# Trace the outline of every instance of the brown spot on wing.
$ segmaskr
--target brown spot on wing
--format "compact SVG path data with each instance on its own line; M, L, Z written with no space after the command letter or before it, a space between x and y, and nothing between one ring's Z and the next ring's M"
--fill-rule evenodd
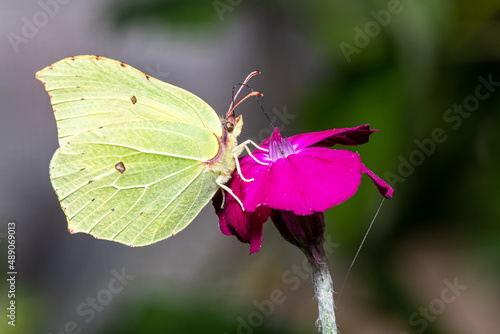
M132 96L131 99L130 99L133 104L135 104L137 102L137 98L134 96Z
M126 171L125 165L121 161L119 162L115 165L115 169L122 174Z
M122 67L126 67L126 64L122 62L120 62L120 64Z
M149 75L144 73L144 74L147 80L148 79L149 81L150 77Z

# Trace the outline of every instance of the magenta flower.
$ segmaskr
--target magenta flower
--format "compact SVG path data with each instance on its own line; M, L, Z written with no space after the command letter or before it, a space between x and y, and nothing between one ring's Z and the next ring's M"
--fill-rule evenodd
M381 194L386 197L392 197L393 189L364 165L357 153L341 149L328 149L336 144L353 146L368 142L369 135L379 130L371 130L368 124L353 128L337 129L296 135L285 139L276 127L271 137L263 141L258 149L252 152L254 157L246 156L240 159L242 175L247 179L254 178L251 182L244 182L238 172L234 172L231 181L227 184L243 203L245 213L232 195L227 194L222 208L222 196L220 192L212 200L219 218L219 224L222 232L227 235L234 235L241 241L251 244L250 254L259 251L262 239L262 225L270 216L282 235L289 241L302 248L306 248L323 241L324 224L321 213L328 209L345 201L355 194L361 181L361 174L364 173L372 179ZM319 226L307 226L314 221L319 222Z

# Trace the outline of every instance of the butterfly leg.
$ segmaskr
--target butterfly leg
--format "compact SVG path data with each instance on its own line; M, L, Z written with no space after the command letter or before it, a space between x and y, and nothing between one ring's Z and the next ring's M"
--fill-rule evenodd
M269 150L262 147L261 147L251 140L247 140L237 146L236 148L240 147L240 146L244 147L250 156L258 163L264 165L269 165L269 163L262 162L255 157L250 150L248 146L250 144L251 144L258 149L263 150L261 151L269 152Z
M255 147L264 151L268 151L268 150L261 147L251 140L246 140L246 141L240 144L234 148L232 152L234 157L237 171L241 178L244 182L251 182L255 180L253 179L246 179L242 174L238 158L241 153L242 153L243 149L247 149L246 150L251 157L258 163L264 165L269 165L269 163L262 162L255 157L250 150L247 144L251 144L255 146Z
M254 178L248 179L246 179L243 175L241 171L241 167L240 166L238 157L235 155L233 155L234 157L237 171L241 179L245 182L250 182L254 181Z
M245 210L242 202L241 201L231 189L224 184L226 180L226 177L222 176L221 176L216 179L216 184L221 188L226 191L233 196L234 199L239 203L241 207L243 212L245 212Z
M268 152L269 152L269 150L262 147L261 147L251 140L249 139L245 141L240 145L243 145L248 146L246 145L251 144L258 149Z
M223 208L225 203L226 195L225 197L225 192L222 188L221 190L222 197L221 208L222 210Z

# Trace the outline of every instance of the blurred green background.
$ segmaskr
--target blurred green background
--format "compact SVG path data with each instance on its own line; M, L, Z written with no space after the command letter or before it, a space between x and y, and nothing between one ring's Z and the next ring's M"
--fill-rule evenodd
M381 131L372 135L369 144L353 148L368 167L395 187L394 199L386 201L354 266L336 307L340 333L387 334L421 333L434 334L500 334L500 191L499 119L500 101L500 1L367 0L335 1L154 0L132 1L67 0L11 1L0 2L1 52L0 75L0 248L5 268L7 221L17 221L16 327L8 326L4 310L0 322L0 333L314 333L317 311L312 286L302 268L304 256L281 238L270 222L265 224L262 249L248 257L249 246L220 233L213 208L209 205L187 229L174 238L137 250L82 234L70 235L48 176L48 163L57 146L56 128L47 94L34 76L36 71L62 58L80 54L96 54L120 60L154 76L191 91L209 103L221 115L230 103L232 87L254 69L263 71L250 85L263 93L262 104L285 135L368 124ZM337 291L344 284L346 273L381 199L371 181L365 176L356 196L327 212L327 240L334 251L328 259ZM270 127L255 101L238 108L246 123L241 138L260 141L270 134ZM108 292L118 272L128 275L119 293ZM0 309L7 308L6 268L2 270Z

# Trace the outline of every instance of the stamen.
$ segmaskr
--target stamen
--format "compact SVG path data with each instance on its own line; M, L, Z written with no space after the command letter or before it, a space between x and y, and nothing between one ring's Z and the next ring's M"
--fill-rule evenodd
M285 158L291 154L292 154L296 153L294 149L292 144L290 142L286 137L279 137L276 139L271 139L270 145L269 156L273 162L280 158Z

